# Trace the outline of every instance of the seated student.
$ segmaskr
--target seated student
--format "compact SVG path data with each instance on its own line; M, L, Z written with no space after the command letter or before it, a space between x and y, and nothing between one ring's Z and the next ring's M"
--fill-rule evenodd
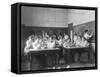
M33 48L32 45L33 40L34 38L34 34L33 36L29 36L28 40L26 42L25 49L24 47L24 52L26 53L30 52L28 51Z
M42 36L39 35L38 38L38 45L39 45L38 49L41 49L42 41Z
M41 42L41 49L46 49L47 47L47 38L43 38Z
M55 46L55 40L54 40L50 37L48 42L47 45L48 48L54 48Z
M79 36L75 37L77 38L75 41L75 46L77 47L81 47L81 37Z
M85 40L83 37L80 44L81 47L88 47L89 45L90 44L86 41L88 40Z
M64 40L70 39L69 38L69 36L68 35L64 33Z
M78 36L77 42L80 47L81 42L81 38L82 37Z
M63 42L63 39L61 35L58 36L58 41L56 42L60 45L58 46L62 46Z
M70 39L68 39L63 42L63 47L70 47Z
M64 33L64 39L68 39L69 36L68 35Z
M42 40L39 36L35 36L34 41L32 44L33 49L35 49L36 50L41 48Z
M79 45L77 44L78 40L78 36L79 35L75 34L73 39L74 41L75 46Z

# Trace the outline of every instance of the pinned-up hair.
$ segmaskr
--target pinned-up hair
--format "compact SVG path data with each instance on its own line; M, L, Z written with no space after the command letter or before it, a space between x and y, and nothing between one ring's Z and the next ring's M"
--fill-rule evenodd
M88 30L83 31L86 32L88 32Z

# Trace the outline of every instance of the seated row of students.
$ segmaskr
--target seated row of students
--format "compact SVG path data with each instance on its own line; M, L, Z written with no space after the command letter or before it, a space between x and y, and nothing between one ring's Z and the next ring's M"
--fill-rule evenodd
M84 37L82 37L76 34L74 34L73 41L72 45L71 42L71 41L68 35L64 33L64 35L60 35L56 36L58 35L53 35L51 36L46 33L45 33L44 37L41 35L33 35L29 36L28 40L26 42L25 49L24 47L24 52L27 53L32 49L32 50L35 49L33 50L44 49L48 49L55 48L60 46L67 47L72 47L70 46L77 47L85 47L89 46L89 42L88 42L86 37L82 36ZM86 35L85 33L84 35Z

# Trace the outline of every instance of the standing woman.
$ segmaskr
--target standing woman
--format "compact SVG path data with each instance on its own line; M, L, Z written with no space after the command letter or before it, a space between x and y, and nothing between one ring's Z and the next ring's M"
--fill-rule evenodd
M90 31L86 30L85 29L83 37L88 41L90 40L90 39L93 35L93 33L89 34L89 32Z

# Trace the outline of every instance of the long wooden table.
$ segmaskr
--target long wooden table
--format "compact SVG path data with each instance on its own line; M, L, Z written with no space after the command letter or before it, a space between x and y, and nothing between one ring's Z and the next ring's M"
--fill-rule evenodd
M64 48L63 52L65 59L66 57L67 63L68 64L75 63L76 62L81 63L83 61L79 60L82 58L80 58L82 54L87 53L87 60L88 64L90 61L90 57L91 59L90 55L92 51L91 48L87 47L88 48L79 48L73 47L71 48Z
M30 58L31 64L34 63L32 61L34 60L31 60L35 57L38 61L39 63L42 67L41 68L51 67L55 65L56 65L57 61L58 61L61 50L60 48L54 48L52 49L48 49L36 50L32 50L27 54Z
M80 48L73 47L69 48L57 48L49 49L35 50L29 50L31 51L27 54L30 58L31 64L31 66L33 62L32 61L33 57L34 59L34 55L38 61L38 63L43 67L41 68L52 67L59 63L59 60L62 58L65 60L66 64L70 64L75 63L75 54L78 54L78 62L80 62L79 57L80 59L80 55L86 52L88 55L88 62L90 62L90 57L91 49L87 47L88 48Z

